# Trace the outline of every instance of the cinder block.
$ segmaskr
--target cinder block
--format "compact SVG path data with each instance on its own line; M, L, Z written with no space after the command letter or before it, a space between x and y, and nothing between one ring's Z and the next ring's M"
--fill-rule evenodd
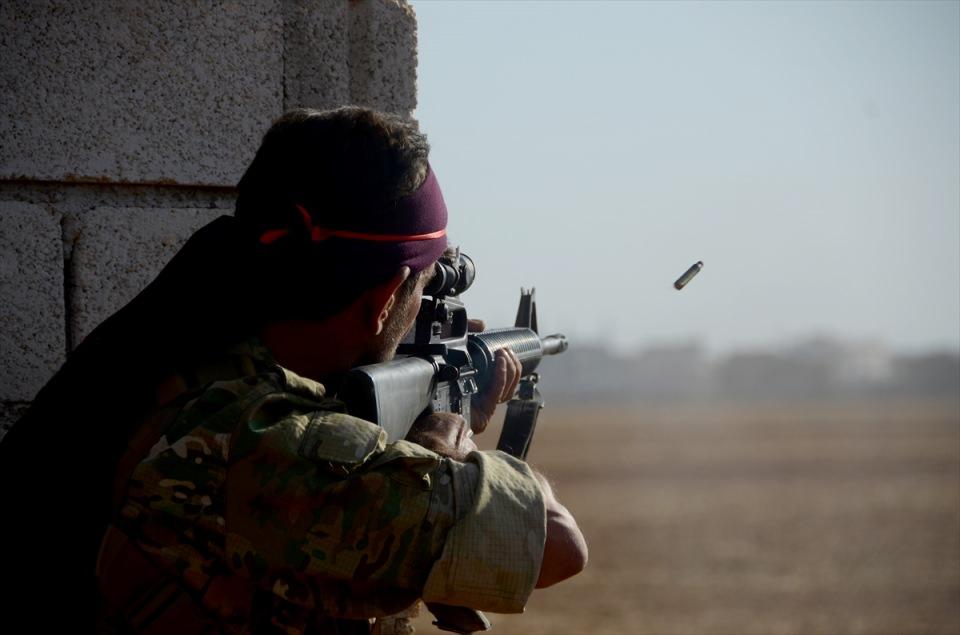
M72 341L75 346L101 322L127 303L149 283L196 230L224 213L219 209L161 208L113 208L101 207L68 218L68 238L73 244L69 279Z
M22 202L2 201L0 207L0 320L0 401L23 401L31 399L64 361L66 352L62 229L60 216L41 206Z
M410 116L416 105L416 18L408 2L395 0L372 0L346 3L341 0L288 0L285 4L285 109L297 107L330 108L347 104L362 105Z
M283 35L281 0L232 0L228 2L197 2L193 0L105 0L100 2L8 0L0 4L0 177L50 180L235 185L269 125L282 111Z
M417 31L415 14L407 2L396 0L383 0L375 2L351 3L350 54L349 64L351 83L350 89L352 102L358 104L410 116L416 106Z
M284 5L284 89L285 97L284 110L300 107L327 109L351 103L350 89L349 48L351 3L340 0L285 0Z
M8 403L0 402L0 443L8 431L19 418L25 413L29 406L27 403Z

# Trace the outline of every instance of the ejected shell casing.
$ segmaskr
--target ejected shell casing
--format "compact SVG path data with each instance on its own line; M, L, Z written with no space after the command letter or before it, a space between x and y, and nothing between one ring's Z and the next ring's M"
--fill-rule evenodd
M702 261L699 261L694 264L675 281L674 284L675 289L680 290L686 286L692 278L698 274L704 266Z

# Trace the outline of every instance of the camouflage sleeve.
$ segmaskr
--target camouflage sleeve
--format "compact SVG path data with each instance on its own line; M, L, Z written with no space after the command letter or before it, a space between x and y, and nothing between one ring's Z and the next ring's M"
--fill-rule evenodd
M474 452L468 456L466 463L451 462L453 491L456 503L456 522L448 534L442 555L432 568L423 591L423 600L504 613L521 613L538 577L546 538L546 512L542 491L531 469L525 462L500 452Z
M442 458L418 445L402 441L387 445L385 432L376 425L342 413L316 409L316 400L290 394L271 392L271 386L240 382L214 386L182 411L175 422L137 466L128 484L121 528L157 563L177 572L190 589L226 618L242 620L259 600L241 600L245 588L268 598L282 623L306 625L317 615L351 618L382 616L401 610L421 596L427 600L504 612L520 612L538 576L545 537L545 509L539 486L527 464L500 453L473 453L465 464Z
M306 415L292 415L258 430L255 422L240 434L254 438L239 438L228 477L226 561L285 601L335 617L364 617L384 615L399 610L417 599L433 563L442 553L445 535L455 519L445 462L437 455L414 444L401 441L386 446L384 430L370 423L341 413L317 412Z

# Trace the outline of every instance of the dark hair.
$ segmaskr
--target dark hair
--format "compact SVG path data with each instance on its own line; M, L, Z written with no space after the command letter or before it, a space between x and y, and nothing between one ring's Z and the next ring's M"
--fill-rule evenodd
M298 203L306 206L317 221L333 226L348 218L353 221L381 211L388 204L416 190L427 176L429 146L415 120L408 120L395 115L358 107L345 107L328 111L301 109L288 112L276 121L265 135L256 156L238 184L236 217L246 224L264 228L297 226L299 219L294 205Z
M306 235L306 227L295 205L302 205L308 210L313 222L324 227L360 229L376 222L376 215L387 213L392 202L417 190L427 176L429 145L414 120L359 107L346 107L328 111L300 109L287 113L277 120L265 135L256 156L239 183L235 217L255 238L270 229L287 229L290 236L281 243L259 251L257 258L258 289L267 294L261 304L268 312L264 320L289 318L322 319L343 309L365 290L388 279L396 272L389 262L376 263L376 246L332 241L322 244L312 243Z

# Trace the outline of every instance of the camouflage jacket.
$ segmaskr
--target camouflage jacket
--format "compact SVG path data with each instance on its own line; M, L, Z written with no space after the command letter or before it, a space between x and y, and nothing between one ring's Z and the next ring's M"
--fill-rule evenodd
M383 429L346 413L343 404L327 397L323 385L278 366L263 346L253 339L232 350L225 359L172 377L164 389L175 397L145 420L118 469L114 522L102 545L98 573L102 596L133 586L149 587L152 581L125 582L121 562L142 557L186 593L214 632L323 633L331 618L369 618L395 613L419 599L498 612L521 612L538 576L545 538L546 520L542 493L527 464L499 452L475 452L461 463L405 441L388 444ZM156 593L138 599L139 615L163 613ZM142 632L106 601L106 622ZM118 538L134 555L117 556Z

